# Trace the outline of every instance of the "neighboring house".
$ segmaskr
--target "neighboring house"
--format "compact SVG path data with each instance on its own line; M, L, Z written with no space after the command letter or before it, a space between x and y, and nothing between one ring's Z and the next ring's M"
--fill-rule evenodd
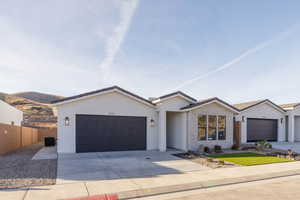
M286 124L286 112L283 108L279 106L267 99L266 100L262 100L243 103L233 105L240 110L240 114L236 118L237 121L241 121L241 143L253 142L262 140L275 141L287 141Z
M286 110L286 129L288 141L291 142L300 141L300 103L289 103L291 104L287 104L281 105L282 108Z
M1 100L0 101L0 123L6 124L15 125L21 126L23 119L23 112L8 104Z
M166 95L150 101L116 86L111 87L63 99L53 102L57 110L58 122L58 153L116 151L131 150L155 150L166 151L167 148L172 148L184 150L196 150L202 145L213 147L215 145L220 145L224 148L230 148L233 143L233 128L234 116L239 114L239 110L233 106L217 98L213 98L198 102L193 98L181 92L177 92Z

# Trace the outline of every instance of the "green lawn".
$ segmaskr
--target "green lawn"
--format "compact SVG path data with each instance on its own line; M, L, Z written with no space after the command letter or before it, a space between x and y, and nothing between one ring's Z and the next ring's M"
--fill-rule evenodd
M248 166L259 165L276 163L287 162L291 162L293 161L283 158L279 158L271 156L269 156L253 153L233 153L231 154L217 154L211 155L208 157L214 158L225 161L233 163L244 166Z

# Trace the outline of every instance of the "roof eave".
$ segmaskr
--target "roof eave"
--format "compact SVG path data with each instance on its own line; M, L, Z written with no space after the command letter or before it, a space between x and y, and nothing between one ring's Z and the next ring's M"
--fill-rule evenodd
M186 107L181 108L182 111L189 111L200 108L201 107L205 106L212 103L217 103L230 110L234 113L237 114L241 113L240 112L239 110L229 105L226 104L228 103L224 103L224 102L217 99L213 99L213 100L206 102L202 104L198 105L188 108L189 107L185 108Z

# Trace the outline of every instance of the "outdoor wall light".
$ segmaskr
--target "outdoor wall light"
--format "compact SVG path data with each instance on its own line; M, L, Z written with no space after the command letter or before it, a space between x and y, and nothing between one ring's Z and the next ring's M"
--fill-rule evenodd
M245 118L246 117L242 116L242 122L245 122Z
M281 125L283 122L283 118L281 118Z
M151 118L150 121L150 126L153 126L151 127L155 126L155 122L154 119Z
M65 126L69 126L70 125L70 121L69 117L65 117L64 121L65 125Z

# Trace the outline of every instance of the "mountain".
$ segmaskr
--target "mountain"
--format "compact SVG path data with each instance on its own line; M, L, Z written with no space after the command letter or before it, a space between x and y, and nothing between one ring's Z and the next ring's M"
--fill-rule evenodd
M11 95L23 98L34 101L40 103L45 104L49 104L53 101L58 100L63 98L65 97L49 94L42 93L30 91L28 92L22 92L11 94Z

